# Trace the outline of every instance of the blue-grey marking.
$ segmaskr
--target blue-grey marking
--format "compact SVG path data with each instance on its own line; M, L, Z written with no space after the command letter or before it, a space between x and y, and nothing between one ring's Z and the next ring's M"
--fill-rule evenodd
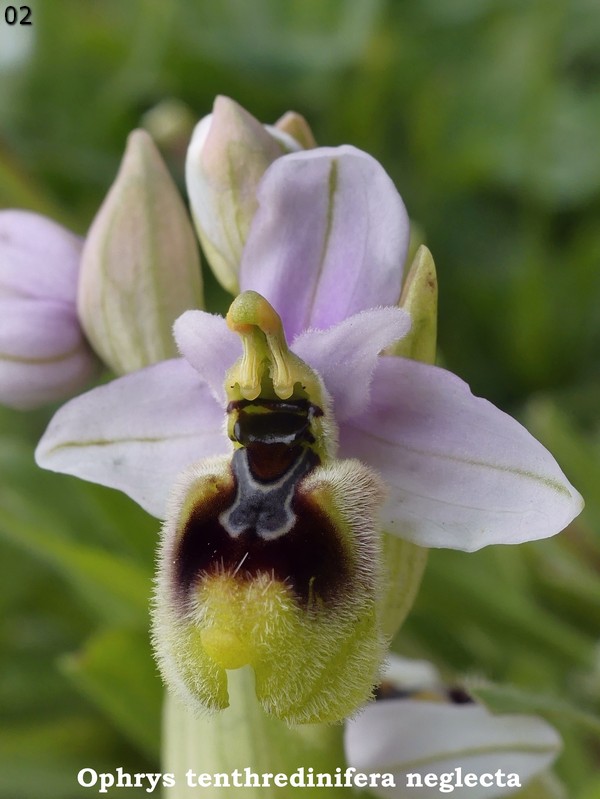
M315 465L315 453L303 448L288 470L277 480L262 483L253 476L248 459L248 452L246 448L240 448L233 453L232 466L237 485L236 496L232 506L219 515L219 522L232 538L236 538L248 530L253 530L262 540L274 540L288 533L293 527L296 521L296 516L292 508L292 502L297 484Z

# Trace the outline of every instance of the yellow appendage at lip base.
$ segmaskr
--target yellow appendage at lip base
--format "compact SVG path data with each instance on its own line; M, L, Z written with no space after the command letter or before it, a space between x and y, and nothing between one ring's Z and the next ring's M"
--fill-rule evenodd
M206 654L220 666L225 669L236 669L252 663L256 658L256 629L262 625L265 609L269 610L269 604L260 601L260 593L267 594L270 582L266 580L261 592L257 592L250 582L236 580L236 575L220 574L207 578L200 591L209 621L209 625L200 631L200 640ZM277 590L279 586L271 584L271 590Z
M219 666L225 669L238 669L251 662L251 652L248 646L233 633L219 627L204 630L200 631L200 640L205 651Z
M265 574L252 580L238 579L232 574L217 574L207 577L199 591L199 599L205 610L207 625L200 632L200 641L205 652L219 667L226 669L236 669L246 665L253 665L265 655L265 640L276 631L278 615L282 612L297 613L294 600L286 587Z

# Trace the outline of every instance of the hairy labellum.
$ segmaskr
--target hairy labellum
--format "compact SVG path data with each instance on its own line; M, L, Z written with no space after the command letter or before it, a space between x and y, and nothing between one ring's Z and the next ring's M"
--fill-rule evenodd
M290 722L336 721L351 713L372 694L385 642L379 626L380 556L376 517L383 496L379 478L358 461L331 458L334 435L327 395L317 375L288 351L281 331L270 329L279 318L262 298L247 292L236 300L228 318L231 327L250 337L244 355L227 376L229 434L234 446L233 456L200 461L183 474L171 497L170 513L164 527L154 626L155 645L167 684L199 708L216 709L228 706L226 671L248 665L254 669L257 695L266 710Z

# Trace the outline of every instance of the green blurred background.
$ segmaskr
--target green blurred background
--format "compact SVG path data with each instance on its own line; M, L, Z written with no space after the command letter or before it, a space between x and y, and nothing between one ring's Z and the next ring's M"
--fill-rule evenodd
M142 124L153 128L175 177L181 182L185 143L193 120L209 112L216 93L231 95L263 121L273 121L291 107L306 115L320 144L351 143L372 153L391 174L437 261L440 287L440 350L442 362L471 383L473 389L521 419L552 451L588 503L585 513L561 537L516 548L496 547L474 555L435 551L413 614L395 644L399 652L435 661L449 679L479 686L493 707L541 712L561 729L566 747L556 769L569 798L600 798L600 517L600 7L597 0L323 0L41 0L32 3L31 26L6 26L0 2L0 206L37 209L84 233L115 174L128 131ZM36 470L31 452L52 411L33 414L0 411L0 799L75 799L87 793L74 782L79 768L157 770L160 688L147 641L148 611L157 524L121 494Z

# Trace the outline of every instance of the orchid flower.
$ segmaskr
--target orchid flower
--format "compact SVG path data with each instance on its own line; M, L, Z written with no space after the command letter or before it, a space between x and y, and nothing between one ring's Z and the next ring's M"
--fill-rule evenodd
M383 353L410 333L410 315L398 306L409 228L406 210L390 178L373 158L349 146L294 152L274 160L258 182L254 212L239 263L239 294L225 319L202 311L186 311L173 328L181 356L126 375L75 399L57 411L37 449L37 461L43 467L118 488L164 522L154 627L155 645L166 683L188 704L209 709L227 707L227 671L249 664L255 669L257 697L268 712L288 722L332 721L352 714L372 693L389 637L380 618L386 568L382 551L382 530L420 546L475 550L490 544L513 544L557 534L581 511L582 501L549 452L512 418L472 393L464 382L441 367Z
M99 362L86 341L76 311L77 289L82 240L56 223L30 211L4 210L0 212L0 403L18 409L30 409L46 403L67 398L85 387L99 367Z
M515 714L495 715L477 703L463 690L445 691L436 668L424 661L413 661L391 655L385 669L377 701L367 706L360 715L347 721L344 738L347 762L360 772L394 774L395 788L371 788L373 794L398 799L433 799L442 793L451 792L458 798L490 799L514 794L514 789L524 786L535 776L543 775L561 750L561 737L547 722L534 716Z

